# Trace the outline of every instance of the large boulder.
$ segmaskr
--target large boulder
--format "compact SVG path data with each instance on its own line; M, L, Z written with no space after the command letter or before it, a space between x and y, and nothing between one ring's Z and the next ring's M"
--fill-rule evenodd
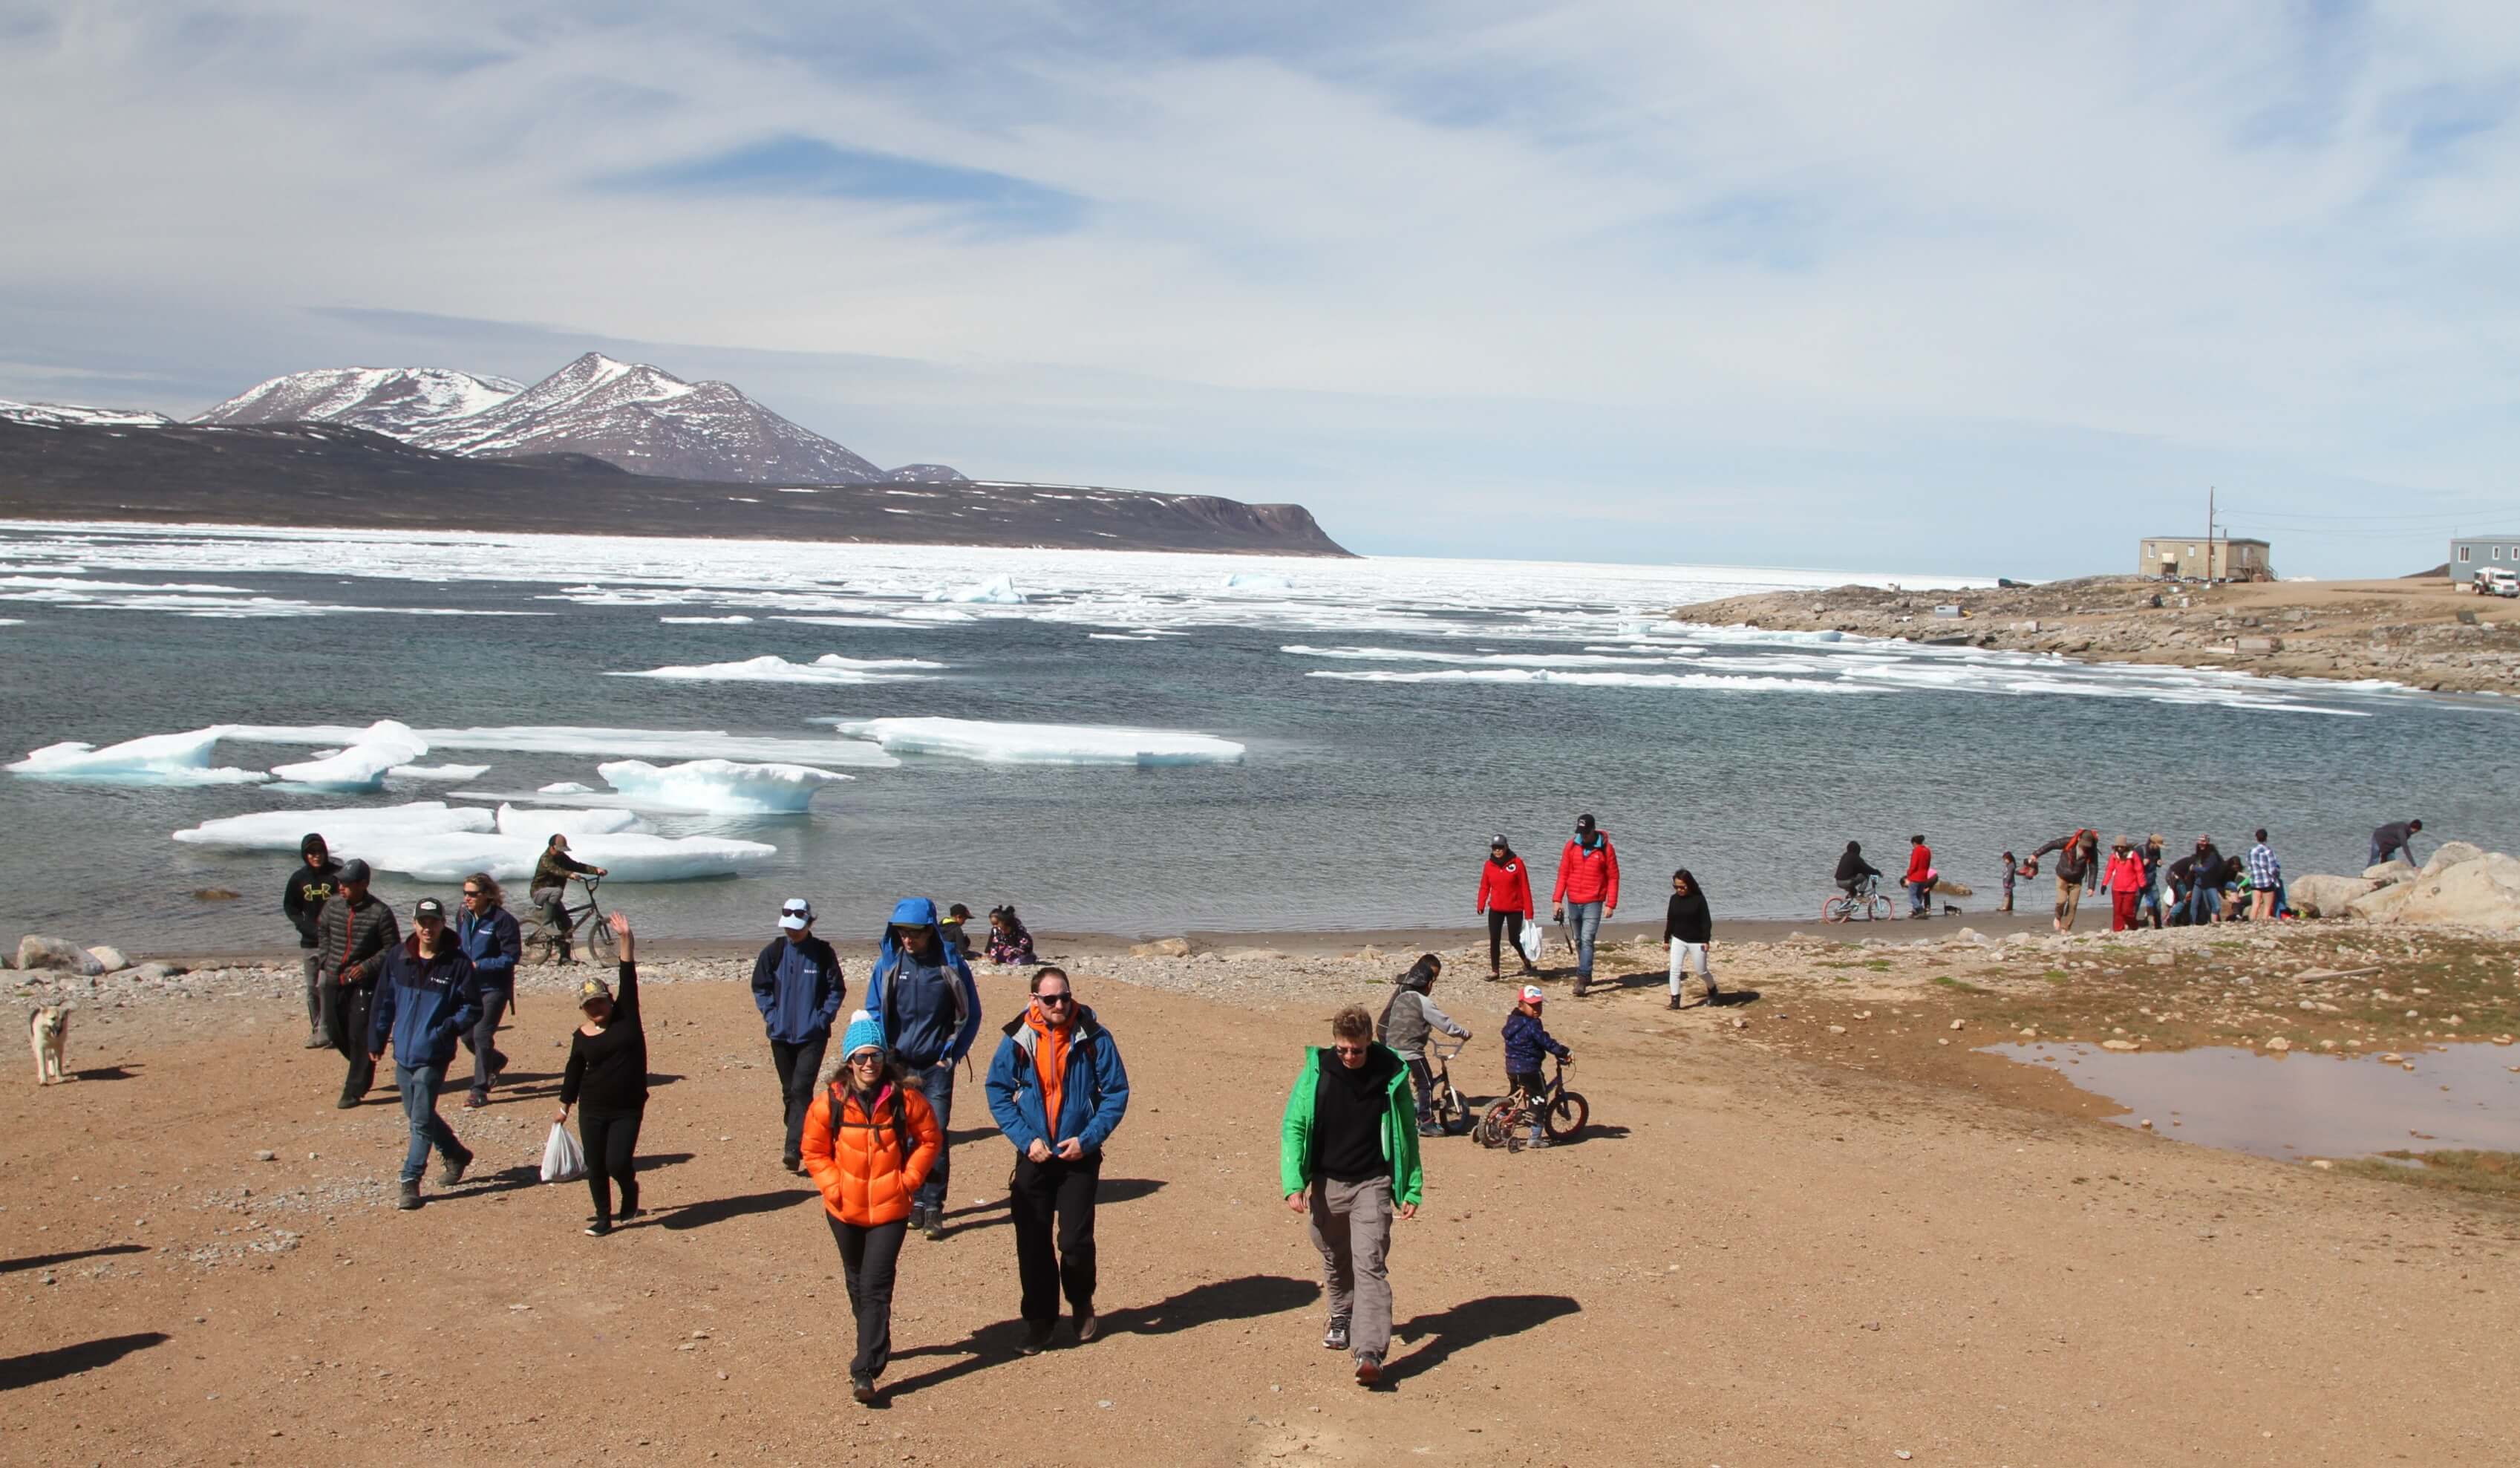
M112 973L130 968L133 961L118 949L109 945L100 945L88 948L87 953L101 964L105 972Z
M2383 884L2393 883L2410 879L2418 874L2416 867L2402 859L2393 859L2386 863L2366 867L2362 874L2364 879Z
M2396 920L2399 911L2415 890L2409 883L2400 882L2381 886L2348 902L2344 910L2346 915L2367 922L2387 922Z
M2427 878L2436 876L2450 867L2484 858L2488 854L2482 849L2466 842L2452 841L2445 843L2423 864L2419 875Z
M2403 884L2408 894L2394 909L2395 921L2453 924L2504 931L2520 931L2520 861L2499 853L2452 866L2437 876Z
M22 937L17 953L17 967L21 969L41 968L59 970L81 976L97 976L107 971L103 964L80 946L69 940L28 933Z
M2378 883L2358 877L2318 874L2311 874L2292 879L2285 887L2286 898L2296 912L2309 917L2343 917L2352 902L2378 889Z

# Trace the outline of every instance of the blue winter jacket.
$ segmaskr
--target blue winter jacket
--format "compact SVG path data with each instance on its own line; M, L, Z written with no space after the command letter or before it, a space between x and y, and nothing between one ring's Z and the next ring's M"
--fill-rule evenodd
M1505 1022L1502 1033L1505 1066L1508 1075L1536 1073L1541 1070L1544 1052L1563 1058L1571 1051L1549 1035L1540 1019L1516 1009Z
M460 1035L480 1019L480 988L472 963L458 945L450 943L433 958L420 956L416 934L389 951L369 1012L368 1052L382 1053L390 1035L395 1062L402 1066L445 1066L452 1061Z
M1127 1077L1114 1040L1098 1022L1091 1008L1078 1008L1061 1086L1059 1114L1055 1128L1048 1125L1036 1057L1039 1035L1021 1014L1008 1024L984 1084L993 1118L1020 1155L1037 1138L1054 1148L1072 1137L1089 1153L1098 1151L1124 1117L1129 1095Z
M923 897L900 900L889 918L867 992L866 1006L880 1026L887 1045L904 1064L917 1068L959 1062L970 1049L980 1026L980 1003L968 965L946 940L933 902ZM927 926L933 934L942 983L894 983L908 956L894 939L893 925Z
M512 990L517 966L521 954L520 934L517 918L502 907L493 908L486 918L477 918L468 911L459 915L455 928L459 944L472 964L473 972L485 989Z
M811 935L792 943L785 937L772 940L759 954L750 985L769 1039L782 1044L796 1045L827 1037L845 998L846 987L839 959L829 943Z

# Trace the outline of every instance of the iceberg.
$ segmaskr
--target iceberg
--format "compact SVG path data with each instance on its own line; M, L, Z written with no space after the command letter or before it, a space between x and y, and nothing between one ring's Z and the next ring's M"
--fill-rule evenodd
M649 730L567 726L510 726L416 731L432 748L587 756L610 758L779 760L855 768L896 768L899 762L873 745L842 740L733 734L722 731ZM317 747L353 741L360 732L338 726L234 725L217 727L216 734L242 740Z
M571 837L571 853L581 860L606 867L612 882L666 882L742 874L758 867L778 851L767 843L700 836L670 838L646 833L618 832ZM380 868L429 881L456 881L477 869L505 883L530 877L548 835L450 833L385 834L361 844L355 854Z
M428 753L428 744L405 724L382 719L356 734L348 747L335 754L310 761L273 767L271 774L281 780L305 787L343 792L382 789L384 777L395 766L408 764Z
M662 667L644 671L608 673L612 677L636 677L674 681L861 684L926 676L923 672L909 671L941 669L947 665L921 659L855 660L827 653L810 664L794 664L775 655L764 655L744 660L703 665Z
M1026 604L1027 597L1015 588L1010 576L1002 574L979 583L956 588L939 587L926 593L922 600L931 602L986 603L991 604Z
M306 832L322 833L336 856L367 856L370 843L411 836L490 832L495 824L492 812L476 807L450 807L445 802L422 801L391 807L287 810L255 813L212 820L171 835L176 842L244 850L295 851Z
M488 771L492 766L454 764L430 766L405 764L394 766L385 772L390 778L465 781L475 778Z
M1111 765L1150 766L1240 763L1245 753L1244 745L1201 734L1115 727L1004 723L947 718L880 718L856 721L832 721L840 734L874 741L888 752L946 756L999 764Z
M34 750L20 761L6 767L9 772L27 778L147 785L179 786L258 783L270 778L260 771L210 767L209 760L223 728L214 727L183 733L145 735L99 748L83 741L63 741Z
M854 778L849 776L807 766L779 763L742 763L710 758L661 767L638 760L600 764L598 773L625 799L648 808L730 814L781 814L806 811L817 788Z
M502 835L530 837L545 842L556 832L575 837L609 834L640 829L641 822L635 811L619 808L549 810L519 807L503 802L496 811L495 829Z

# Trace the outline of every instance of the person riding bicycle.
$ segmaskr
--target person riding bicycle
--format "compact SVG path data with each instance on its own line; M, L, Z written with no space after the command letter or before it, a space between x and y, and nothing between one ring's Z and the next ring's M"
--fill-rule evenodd
M1859 841L1849 840L1837 864L1834 878L1837 886L1849 897L1861 898L1869 892L1868 882L1882 874L1863 858Z
M1439 1032L1456 1040L1468 1041L1470 1033L1434 1004L1428 993L1443 969L1439 956L1425 953L1408 970L1393 979L1396 990L1377 1020L1375 1038L1405 1062L1415 1090L1418 1135L1430 1137L1441 1134L1435 1119L1432 1070L1423 1054L1432 1033Z
M581 863L567 855L569 843L565 833L554 833L541 853L529 886L529 897L554 933L556 960L562 963L571 962L571 925L565 903L567 881L575 874L606 875L606 867Z
M1546 1083L1540 1071L1544 1052L1556 1057L1562 1063L1573 1064L1572 1051L1550 1036L1540 1018L1546 996L1538 985L1524 985L1514 1011L1506 1021L1502 1034L1509 1089L1520 1091L1530 1103L1531 1131L1528 1146L1546 1147L1552 1144L1544 1132Z

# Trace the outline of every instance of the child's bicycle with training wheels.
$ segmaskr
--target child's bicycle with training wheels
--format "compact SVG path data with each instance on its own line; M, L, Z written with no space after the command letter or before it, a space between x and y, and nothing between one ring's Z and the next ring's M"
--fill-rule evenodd
M1524 1136L1536 1114L1544 1132L1553 1141L1563 1141L1577 1134L1589 1120L1589 1104L1583 1095L1565 1089L1563 1073L1568 1058L1555 1056L1552 1074L1539 1095L1532 1095L1517 1088L1508 1096L1494 1103L1479 1121L1473 1136L1481 1145L1493 1148L1501 1145L1510 1152L1521 1150Z
M1470 1131L1473 1121L1467 1101L1450 1080L1447 1061L1459 1055L1467 1044L1467 1040L1450 1041L1437 1040L1430 1044L1425 1059L1430 1073L1433 1115L1442 1134L1449 1136L1459 1136Z
M564 948L573 948L579 929L584 928L585 949L599 964L609 965L617 962L617 942L595 897L601 876L577 875L572 878L585 888L586 903L571 907L562 903L567 921L565 928L554 926L548 913L537 904L529 930L523 937L521 945L527 956L537 962L557 962Z

